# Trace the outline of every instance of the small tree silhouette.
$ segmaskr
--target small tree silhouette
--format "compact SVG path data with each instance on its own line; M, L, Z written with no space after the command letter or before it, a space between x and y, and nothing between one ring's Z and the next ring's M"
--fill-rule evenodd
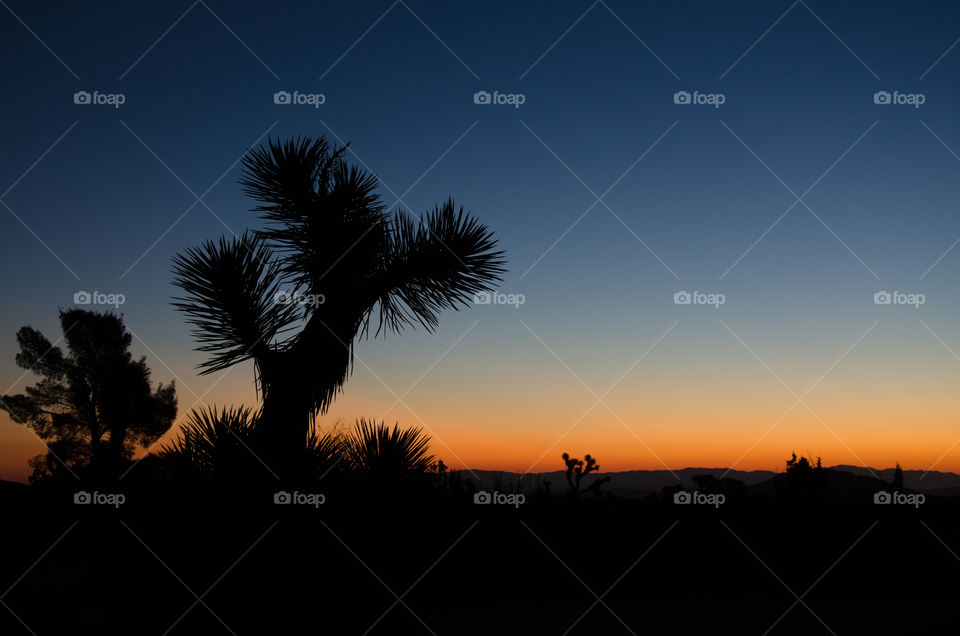
M904 489L904 478L903 471L901 465L897 462L895 469L892 484L893 488L898 491Z
M819 457L814 464L806 457L798 457L794 451L786 463L786 480L788 492L791 496L812 497L821 493L825 483L825 474Z
M590 484L581 490L581 483L583 478L590 473L600 470L596 460L589 454L585 455L583 460L576 458L571 458L568 453L563 453L562 458L566 467L566 479L569 486L568 496L577 497L582 492L592 492L599 497L602 484L609 482L611 478L608 476L595 480Z
M40 331L28 326L22 327L16 335L20 350L16 357L17 365L41 377L41 381L21 394L0 397L0 409L7 411L15 422L27 425L48 445L49 453L33 458L31 481L62 473L81 471L95 481L110 481L118 477L124 463L130 459L137 447L149 447L169 429L178 413L174 383L151 388L150 373L144 358L134 359L129 351L132 339L120 316L77 309L61 311L59 316L67 353L52 344Z

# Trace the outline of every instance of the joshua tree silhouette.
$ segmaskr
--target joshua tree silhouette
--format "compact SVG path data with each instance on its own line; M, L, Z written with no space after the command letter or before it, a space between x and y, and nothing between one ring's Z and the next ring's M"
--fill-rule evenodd
M174 261L175 284L186 294L173 302L194 326L199 350L211 354L201 373L211 373L252 358L263 404L257 428L265 452L272 455L281 471L284 461L302 449L313 417L327 409L351 372L355 337L369 335L371 317L376 313L376 334L419 324L431 331L438 325L438 312L466 305L475 293L490 291L506 269L491 230L449 200L417 220L399 209L392 215L376 193L377 177L344 161L345 147L334 148L322 137L270 142L245 156L241 184L245 193L255 200L267 228L229 240L208 241L177 256Z
M588 474L599 470L599 466L596 459L589 454L585 455L583 460L576 458L571 458L568 453L563 453L562 458L566 467L566 478L570 488L568 495L572 497L576 497L582 492L581 487L581 480ZM591 491L596 495L600 495L600 487L605 483L610 481L610 475L602 478L594 480L584 491Z

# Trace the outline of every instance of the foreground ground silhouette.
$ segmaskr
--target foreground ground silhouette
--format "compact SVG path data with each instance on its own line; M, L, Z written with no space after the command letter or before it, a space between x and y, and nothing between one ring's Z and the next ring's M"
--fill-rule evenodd
M387 491L369 484L315 481L290 494L291 503L278 502L272 478L240 488L216 480L174 485L146 461L130 474L121 506L74 504L75 483L30 487L3 484L3 577L3 634L29 633L19 619L37 634L95 633L194 634L266 634L307 628L311 633L402 634L592 634L765 633L776 634L909 633L955 626L952 603L960 589L955 546L960 545L956 499L931 497L922 506L878 505L859 497L837 500L801 494L732 497L722 505L678 505L670 491L643 501L530 493L522 504L479 504L466 479L436 478L429 487L409 486ZM322 504L309 496L323 493Z

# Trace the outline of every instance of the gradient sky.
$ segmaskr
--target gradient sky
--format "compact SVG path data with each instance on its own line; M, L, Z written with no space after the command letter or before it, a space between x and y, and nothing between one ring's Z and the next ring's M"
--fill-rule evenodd
M433 448L451 467L556 470L561 452L593 453L605 470L698 466L777 469L792 450L841 463L960 471L960 357L960 247L960 156L960 86L960 7L948 2L621 2L399 2L251 4L204 0L200 2L64 4L9 2L0 13L4 133L0 169L0 247L6 291L0 325L0 388L15 394L35 379L15 366L15 330L26 323L58 338L57 307L71 307L77 290L125 294L122 313L157 380L177 379L182 417L195 405L255 403L251 365L200 378L187 323L170 307L172 255L199 241L257 226L237 185L239 157L269 136L320 135L352 142L353 158L381 176L385 201L419 213L450 195L494 229L508 255L510 271L500 291L525 295L523 306L486 305L444 314L437 334L414 331L359 342L355 373L322 424L364 416L426 427L435 437ZM35 436L0 415L0 479L25 479L27 458L45 450ZM925 294L921 307L873 304L877 291ZM725 294L721 307L673 304L678 291ZM74 104L75 91L124 95L123 106ZM320 107L273 103L280 90L326 96ZM522 106L473 103L479 90L524 95ZM677 90L725 96L722 106L673 103ZM873 103L877 91L924 95L922 106Z

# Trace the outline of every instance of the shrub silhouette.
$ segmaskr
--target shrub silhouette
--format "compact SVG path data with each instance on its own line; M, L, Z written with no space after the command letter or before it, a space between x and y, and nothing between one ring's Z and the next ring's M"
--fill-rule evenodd
M256 422L256 416L249 407L223 408L219 413L215 407L192 411L173 441L161 446L156 455L173 469L197 476L204 476L233 471L240 467L244 467L256 461L245 447L251 443Z
M0 397L0 408L8 412L14 421L28 426L48 445L49 453L33 458L31 481L71 472L80 473L96 482L106 482L116 479L137 448L150 446L170 428L177 414L177 402L174 382L152 388L145 357L135 360L129 350L133 338L126 330L122 318L111 314L72 309L60 312L59 318L67 353L52 344L40 331L26 325L16 333L20 351L16 357L17 365L41 376L41 381L22 394Z
M187 477L192 479L216 477L219 481L236 485L259 473L263 477L272 476L268 467L261 464L258 453L256 429L261 424L260 416L249 407L229 408L224 407L219 412L213 408L192 411L175 440L162 446L156 454L167 469L177 477ZM341 434L337 431L322 433L312 423L303 447L295 458L296 464L289 467L289 475L300 481L316 481L334 470L343 457L345 449Z
M820 493L823 482L823 472L820 460L818 458L815 468L811 460L802 456L798 458L794 451L791 458L786 461L785 481L786 487L786 494L791 497L808 498L815 497Z
M425 435L420 428L412 428L401 430L396 423L391 430L386 424L360 418L353 431L345 440L350 468L361 476L365 482L381 485L399 482L423 476L432 468L435 473L439 465L434 464L434 457L429 454L429 436Z
M327 478L338 477L350 467L343 461L346 455L346 443L344 434L339 428L339 421L330 431L322 432L314 420L309 427L306 442L303 467L301 478L306 481L317 481Z
M271 462L282 468L303 447L311 420L327 409L350 375L355 337L369 335L371 318L377 317L377 330L397 331L419 324L431 332L438 324L438 312L465 306L475 293L489 291L504 271L504 261L491 232L462 208L457 209L451 199L417 219L400 210L392 214L379 198L377 177L343 160L347 147L331 147L323 137L270 142L244 157L241 184L245 193L258 202L253 211L260 212L267 228L232 240L207 241L178 255L174 260L175 284L186 294L173 302L194 326L199 350L211 355L201 366L203 374L218 371L252 358L263 404L257 434L263 436Z
M399 488L411 489L433 485L446 490L463 490L465 482L458 473L448 473L446 465L429 453L429 437L418 428L402 429L396 424L391 428L385 424L360 418L348 434L337 425L324 433L311 423L304 443L286 468L283 480L289 486L308 485L315 486L323 479L325 490L354 486L367 490L394 491ZM174 440L162 446L155 454L164 475L183 485L204 484L238 493L260 486L274 487L276 476L260 461L257 429L264 424L259 414L248 407L225 408L209 408L192 411Z

